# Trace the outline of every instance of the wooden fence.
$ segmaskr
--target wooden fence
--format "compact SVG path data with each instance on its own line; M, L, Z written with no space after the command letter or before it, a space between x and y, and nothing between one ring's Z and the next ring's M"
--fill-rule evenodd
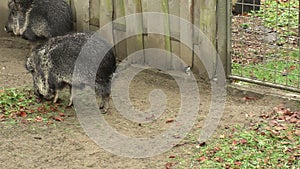
M175 15L192 23L202 30L205 35L209 38L216 48L224 66L227 67L227 61L229 54L230 45L229 36L230 24L229 20L230 0L67 0L73 10L77 31L95 31L116 19L131 14L149 12L157 12ZM128 38L120 43L115 47L118 60L122 60L131 54L142 49L153 48L163 49L172 53L180 57L185 63L185 65L192 66L194 70L201 74L205 74L205 70L201 62L191 49L177 39L172 38L167 35L173 35L188 40L188 44L192 46L194 50L199 50L199 45L201 42L201 38L195 35L192 28L186 28L178 23L172 23L170 27L171 21L167 18L161 23L157 23L157 26L161 26L166 36L142 33L146 31L149 25L157 21L145 20L142 16L133 23L126 23L125 19L118 20L118 23L114 22L112 28L108 30L107 34L113 34L113 40L123 36L133 31L141 32L141 34ZM157 58L157 57L144 53L142 61L146 64L154 64L165 69L170 69L181 70L184 65L175 63L171 56ZM3 0L0 4L1 16L7 18L7 0ZM215 62L217 56L204 56L210 58ZM6 20L0 21L0 26L3 27ZM8 34L0 32L3 36Z
M211 41L215 46L222 60L224 66L226 67L229 45L228 40L229 33L228 22L229 0L68 0L72 7L74 12L74 18L76 18L76 23L77 31L95 31L114 20L131 14L147 12L160 12L174 15L189 21L198 27ZM201 42L201 38L193 35L193 28L184 28L179 23L170 25L170 21L167 17L163 24L156 24L163 27L165 36L153 34L142 34L143 30L147 30L147 27L150 21L145 20L141 17L136 20L136 23L126 23L125 19L118 20L118 23L114 23L111 29L106 33L113 34L115 38L126 35L129 32L133 30L142 32L140 34L122 41L116 47L117 59L122 60L131 54L142 49L155 48L166 50L178 56L188 65L192 67L201 74L205 74L201 61L194 56L194 52L185 45L176 39L172 38L167 35L173 35L180 36L183 30L190 29L190 31L185 32L185 36L190 36L185 38L190 39L190 43L196 51ZM155 64L163 67L166 69L182 69L183 65L172 62L172 58L167 56L159 58L145 54L144 59L145 62ZM209 56L212 60L216 60L215 56Z

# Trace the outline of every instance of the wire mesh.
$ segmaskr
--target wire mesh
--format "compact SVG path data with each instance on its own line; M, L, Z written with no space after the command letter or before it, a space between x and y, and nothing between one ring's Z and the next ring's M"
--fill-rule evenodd
M233 10L231 30L231 40L232 44L231 61L231 78L251 82L263 84L270 86L284 88L296 91L300 91L300 80L299 29L299 0L233 0L232 2Z

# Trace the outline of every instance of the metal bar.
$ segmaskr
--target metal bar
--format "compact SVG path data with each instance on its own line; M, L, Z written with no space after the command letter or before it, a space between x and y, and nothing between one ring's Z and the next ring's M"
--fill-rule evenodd
M227 77L231 75L232 75L232 1L230 0L226 0L227 8L226 15L228 16L227 19L227 50L227 66L226 75Z
M275 88L289 91L293 92L297 92L300 93L300 88L296 88L283 85L276 84L268 82L265 82L257 80L236 76L232 76L232 75L227 78L234 80L238 80L246 82L255 84L265 86L271 87Z

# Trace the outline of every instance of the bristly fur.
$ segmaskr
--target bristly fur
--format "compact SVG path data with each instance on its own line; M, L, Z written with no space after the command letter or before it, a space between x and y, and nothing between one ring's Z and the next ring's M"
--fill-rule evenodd
M104 103L101 107L106 106L110 94L111 80L113 74L116 68L116 60L110 45L105 40L98 36L90 42L93 33L73 33L62 36L51 38L44 43L35 47L32 52L26 64L26 69L32 73L34 82L35 94L39 97L51 98L57 94L59 90L60 90L67 86L72 86L73 71L80 52L89 52L85 55L84 62L85 68L79 70L82 72L78 78L78 86L94 85L97 95L101 96ZM101 57L103 58L98 68L97 73L93 73L92 65ZM86 44L89 39L89 43L87 50L82 51L82 47ZM94 78L95 82L89 81ZM104 54L104 50L109 52Z
M65 0L10 0L8 4L9 10L9 15L7 23L5 27L7 32L12 32L13 34L22 36L25 39L32 41L36 41L42 39L47 39L51 37L59 36L64 35L73 31L73 18L72 11L70 7Z

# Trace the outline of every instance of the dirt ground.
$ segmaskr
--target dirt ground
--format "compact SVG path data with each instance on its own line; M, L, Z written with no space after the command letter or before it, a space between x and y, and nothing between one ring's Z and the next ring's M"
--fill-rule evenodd
M90 168L113 169L156 169L166 168L166 164L170 161L170 156L181 157L182 161L175 164L172 168L199 168L200 166L196 164L192 165L191 161L195 152L198 144L195 140L198 136L199 131L209 110L210 102L210 86L198 79L199 93L201 98L200 109L196 122L189 135L183 140L181 146L177 146L162 154L153 157L141 159L133 159L116 155L108 152L99 146L88 137L82 128L73 109L66 111L67 116L64 121L55 123L51 125L41 123L25 124L14 124L0 123L1 128L0 131L0 168L13 169L23 168L60 169L79 169ZM136 76L130 85L130 98L135 108L143 111L150 107L147 99L151 91L158 88L164 91L167 97L168 102L164 115L150 123L140 124L127 120L118 113L115 108L111 108L110 112L104 115L105 118L109 124L123 134L134 137L152 137L168 129L172 122L166 123L169 119L175 119L180 103L180 96L178 87L175 81L167 75L158 73L157 71L143 71ZM213 137L218 137L219 133L226 131L227 126L238 124L247 125L251 122L255 122L259 114L272 109L280 104L285 104L293 109L298 107L297 103L274 97L252 94L245 92L236 91L227 96L226 106L222 119ZM27 42L16 38L0 38L0 89L13 87L32 86L32 80L31 76L24 67L26 57L29 52L29 46ZM251 98L255 99L245 99L245 97Z

